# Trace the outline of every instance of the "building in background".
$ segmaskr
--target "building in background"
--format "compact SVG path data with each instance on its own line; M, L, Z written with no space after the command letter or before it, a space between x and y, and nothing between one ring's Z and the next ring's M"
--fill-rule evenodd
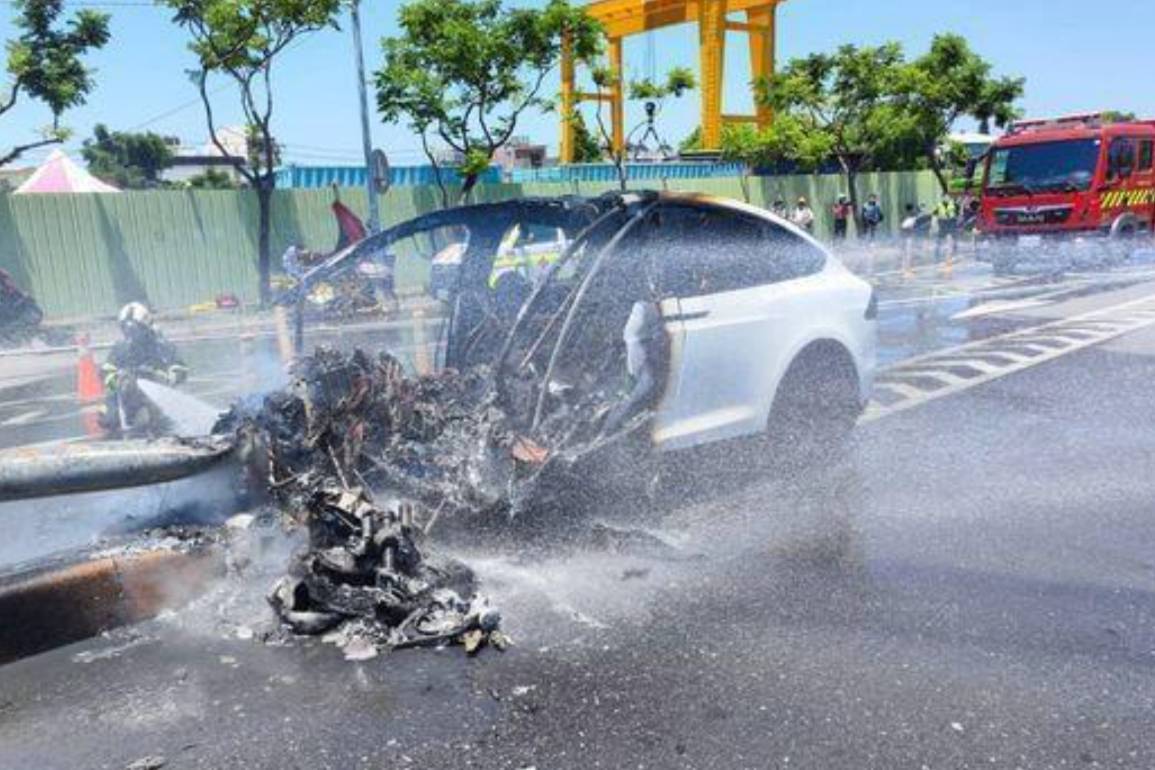
M35 172L35 167L30 166L26 167L10 167L0 168L0 194L11 192L17 188Z
M996 138L988 134L967 132L959 132L948 135L948 142L961 145L965 148L970 158L978 158L985 154Z
M532 143L528 137L521 136L512 138L509 142L501 147L495 152L492 163L507 173L514 169L525 169L540 168L547 165L547 145Z
M227 157L211 140L198 147L173 146L174 155L171 165L161 173L161 179L167 182L176 183L186 182L211 170L224 172L238 185L245 182L238 169L244 166L247 158L247 141L244 128L236 126L222 128L218 132L218 138L228 153Z

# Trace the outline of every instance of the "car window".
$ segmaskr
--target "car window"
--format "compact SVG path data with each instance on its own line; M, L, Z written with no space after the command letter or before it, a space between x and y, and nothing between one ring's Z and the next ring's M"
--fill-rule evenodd
M1113 140L1109 147L1108 154L1109 161L1108 170L1108 177L1112 179L1125 178L1131 175L1135 166L1135 149L1134 142L1129 138L1121 137Z
M661 268L661 286L663 295L685 297L730 291L796 278L822 269L824 254L807 241L779 225L744 213L715 208L672 205L660 209L647 239L647 248L656 252L656 262Z
M1155 143L1151 140L1143 140L1140 144L1138 166L1138 171L1148 171L1152 169L1153 163L1153 149L1155 149Z

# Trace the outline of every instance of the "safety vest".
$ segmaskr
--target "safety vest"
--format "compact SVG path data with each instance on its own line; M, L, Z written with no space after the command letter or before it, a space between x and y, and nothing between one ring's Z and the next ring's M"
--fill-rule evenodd
M939 202L934 211L934 216L939 219L953 219L957 217L958 210L957 205L953 199L947 199Z

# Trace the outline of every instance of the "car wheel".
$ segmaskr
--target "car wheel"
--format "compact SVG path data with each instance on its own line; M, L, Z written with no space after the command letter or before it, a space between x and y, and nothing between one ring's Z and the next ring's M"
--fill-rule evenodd
M859 401L857 373L848 353L837 344L818 343L805 350L791 365L780 385L768 421L767 436L772 462L793 465L836 459L844 450L861 409Z

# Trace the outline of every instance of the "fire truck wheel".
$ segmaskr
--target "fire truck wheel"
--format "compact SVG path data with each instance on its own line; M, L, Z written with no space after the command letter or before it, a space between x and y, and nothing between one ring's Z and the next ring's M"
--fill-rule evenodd
M1140 224L1139 219L1132 214L1128 213L1122 215L1115 219L1110 228L1110 237L1113 239L1125 239L1133 237L1138 231Z

